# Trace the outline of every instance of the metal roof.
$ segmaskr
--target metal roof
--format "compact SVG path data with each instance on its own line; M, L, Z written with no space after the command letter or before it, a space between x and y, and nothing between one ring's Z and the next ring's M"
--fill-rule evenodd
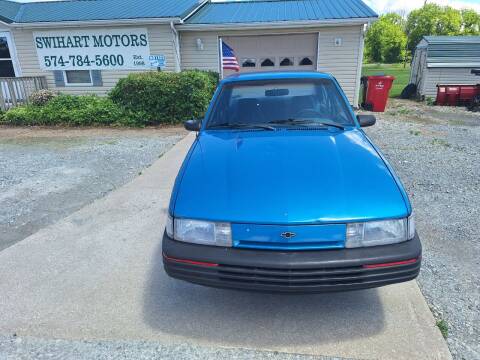
M310 21L363 18L376 18L378 15L364 3L360 0L264 0L260 1L248 0L241 1L217 2L210 2L201 8L185 22L188 24L218 24L264 22L299 21Z
M168 18L183 17L189 14L193 10L200 5L199 0L78 0L41 2L25 3L19 4L12 1L0 0L0 15L9 19L9 22L23 23L46 22L79 21L111 20L120 19L157 18Z
M427 67L480 67L480 36L427 36L423 38L427 43Z
M7 23L11 23L19 11L22 4L10 1L2 0L0 0L0 21L2 21Z

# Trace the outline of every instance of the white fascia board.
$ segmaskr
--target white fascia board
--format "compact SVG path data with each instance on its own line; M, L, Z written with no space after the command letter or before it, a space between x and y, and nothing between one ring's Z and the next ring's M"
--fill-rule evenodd
M429 68L471 68L480 67L480 62L478 63L431 63L427 64L428 69Z
M0 29L3 28L10 28L11 26L11 24L3 21L1 19L0 21Z
M257 29L288 28L305 28L334 26L365 25L377 19L375 18L359 18L355 19L341 19L306 21L290 21L268 22L235 23L215 24L188 24L184 23L177 26L178 30L185 31L194 31L225 30L234 30Z
M183 21L178 17L173 18L149 18L127 19L100 20L82 21L72 21L50 22L19 23L14 23L10 24L11 27L16 28L47 28L52 27L56 28L63 27L90 27L103 26L140 25L148 25L165 24L167 25L171 23L179 24Z

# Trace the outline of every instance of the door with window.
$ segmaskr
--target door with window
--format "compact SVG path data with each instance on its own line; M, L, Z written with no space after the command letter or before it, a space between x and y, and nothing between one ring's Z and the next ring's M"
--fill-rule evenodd
M12 43L11 41L10 34L5 32L0 32L0 77L13 77L17 76L15 66L13 55Z
M244 36L230 36L222 37L223 41L229 45L234 50L240 66L240 72L277 71L304 70L316 70L317 58L317 53L318 33L311 33L307 34L258 35ZM226 76L234 72L226 70L224 74Z

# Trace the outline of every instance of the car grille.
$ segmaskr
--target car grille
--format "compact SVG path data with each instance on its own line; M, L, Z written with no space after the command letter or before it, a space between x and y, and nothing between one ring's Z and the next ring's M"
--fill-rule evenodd
M356 285L362 285L362 287L374 287L382 284L403 281L416 277L420 267L420 260L416 263L398 266L372 269L367 269L361 266L328 268L305 268L285 269L227 265L223 264L211 268L192 265L169 263L169 272L175 273L177 277L194 282L202 283L207 282L214 286L216 284L224 286L252 288L259 287L265 290L270 288L289 290L305 288L327 291L329 287L338 289L340 287L351 288Z

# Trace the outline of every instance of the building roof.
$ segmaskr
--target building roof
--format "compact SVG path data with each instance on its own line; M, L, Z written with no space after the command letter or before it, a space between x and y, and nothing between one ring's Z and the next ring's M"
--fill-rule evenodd
M7 23L11 23L19 11L22 4L15 2L4 0L0 0L0 21L6 22Z
M198 10L185 23L190 24L218 24L241 23L282 22L289 21L313 21L364 18L376 18L377 14L360 0L248 0L221 2L208 2L203 6L205 0L72 0L19 3L9 0L0 0L0 20L9 23L23 23L21 24L60 22L128 19L167 18L185 18L195 10Z
M427 36L423 38L426 43L427 53L427 67L480 67L480 36ZM420 43L418 47L422 47Z
M364 18L376 18L377 14L364 3L360 0L264 0L260 1L248 0L241 1L209 2L186 20L186 24L214 24L271 22L294 21L309 21L330 20Z
M25 23L44 22L81 21L109 20L124 19L155 18L183 18L200 5L200 0L82 0L52 1L25 3L18 3L6 0L0 0L0 13L6 20L5 22Z

